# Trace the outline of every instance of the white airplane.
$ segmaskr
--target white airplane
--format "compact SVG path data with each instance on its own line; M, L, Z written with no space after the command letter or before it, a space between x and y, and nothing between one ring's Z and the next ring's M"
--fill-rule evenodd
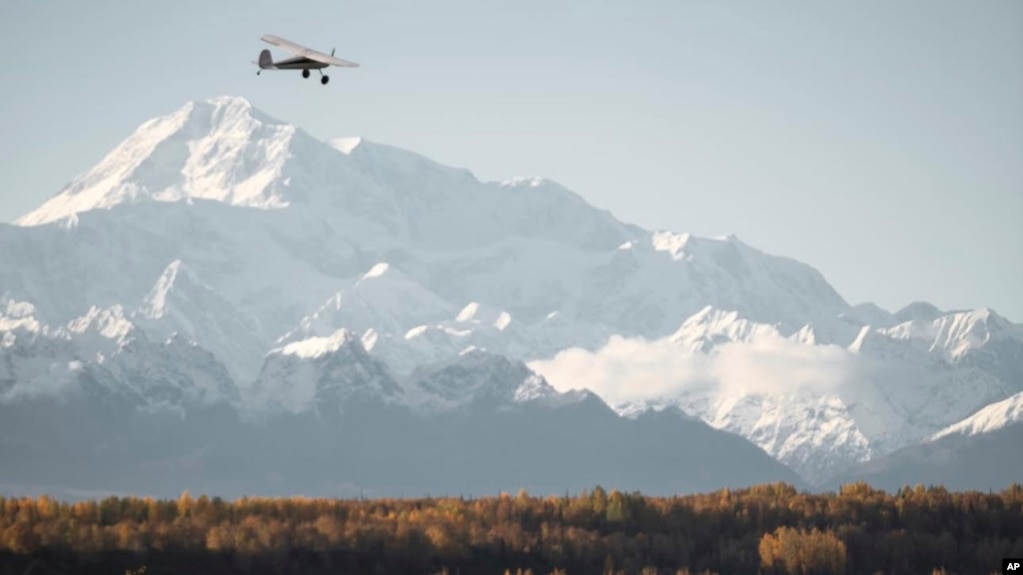
M305 47L273 35L263 35L261 40L296 54L294 57L274 62L269 48L261 51L257 64L261 70L257 71L258 76L262 70L302 70L302 76L307 79L310 75L310 69L317 69L321 75L321 83L325 85L329 82L329 76L323 74L322 69L329 66L348 67L358 67L359 64L334 57L334 49L329 55Z

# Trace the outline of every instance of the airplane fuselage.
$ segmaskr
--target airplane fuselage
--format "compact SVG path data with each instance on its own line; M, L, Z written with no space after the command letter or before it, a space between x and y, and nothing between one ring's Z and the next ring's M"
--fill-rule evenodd
M303 57L295 57L269 63L261 62L260 67L264 69L297 70L322 69L329 67L329 64L320 62Z

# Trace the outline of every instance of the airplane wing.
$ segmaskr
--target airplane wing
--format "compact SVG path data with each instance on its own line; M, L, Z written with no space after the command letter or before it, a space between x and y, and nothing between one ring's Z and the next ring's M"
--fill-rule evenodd
M359 64L341 59L300 45L273 35L263 35L261 40L289 51L297 55L322 63L342 67L359 67Z

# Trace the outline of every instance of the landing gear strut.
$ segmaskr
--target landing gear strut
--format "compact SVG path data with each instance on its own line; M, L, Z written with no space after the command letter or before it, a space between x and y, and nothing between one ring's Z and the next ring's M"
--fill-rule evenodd
M303 68L302 73L303 78L309 78L310 74L310 73L309 69L304 69Z

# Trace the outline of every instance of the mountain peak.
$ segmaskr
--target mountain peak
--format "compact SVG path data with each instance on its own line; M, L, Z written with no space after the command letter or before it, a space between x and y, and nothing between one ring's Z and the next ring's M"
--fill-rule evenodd
M933 305L926 302L918 301L909 304L892 315L897 323L915 320L931 321L936 319L945 313Z
M691 352L705 352L720 344L732 342L746 342L766 338L780 338L780 334L775 326L754 322L742 317L737 311L716 309L712 306L707 306L685 320L679 329L669 339Z
M239 96L223 95L219 95L208 98L191 102L192 105L203 104L216 107L230 107L246 109L251 109L251 104L246 98Z
M74 180L39 208L17 220L17 225L30 226L71 218L77 213L147 200L174 201L193 198L215 200L236 205L267 208L282 207L287 204L277 189L284 164L290 156L290 143L296 129L254 109L243 97L218 96L210 99L191 101L174 112L145 122L94 167Z
M1003 318L989 308L947 313L931 320L927 315L921 319L908 320L884 330L885 334L893 338L909 340L919 340L927 343L932 350L942 350L948 360L954 360L991 342L1009 339L1023 342L1023 328Z

